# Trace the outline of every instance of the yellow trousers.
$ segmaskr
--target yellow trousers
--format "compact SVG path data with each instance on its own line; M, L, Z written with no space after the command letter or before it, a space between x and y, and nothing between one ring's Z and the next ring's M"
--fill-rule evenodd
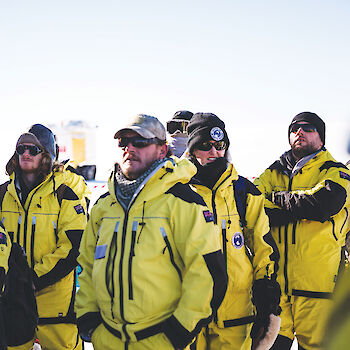
M203 328L197 338L193 345L191 345L191 349L200 350L251 350L251 344L250 331L253 323L244 325L224 328L219 328L216 324L212 322L207 328Z
M310 298L299 296L292 296L289 302L287 296L283 295L281 299L280 305L282 309L281 318L281 326L279 334L280 334L291 339L297 338L298 343L304 348L310 350L322 349L322 343L325 332L325 326L333 303L330 299Z
M35 338L39 339L40 345L43 350L82 350L82 342L78 334L77 326L72 324L51 324L49 325L39 325L36 333ZM35 339L27 343L20 346L14 347L8 347L9 350L31 350Z

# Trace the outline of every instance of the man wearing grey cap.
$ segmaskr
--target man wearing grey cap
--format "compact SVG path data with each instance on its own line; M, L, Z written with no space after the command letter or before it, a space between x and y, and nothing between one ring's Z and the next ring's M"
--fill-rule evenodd
M291 148L269 167L256 181L256 185L266 198L265 207L270 220L271 232L280 251L280 266L277 279L281 286L282 292L281 305L282 309L280 333L272 349L281 350L290 349L294 338L297 338L299 349L323 349L322 339L327 332L325 324L329 310L332 305L332 296L338 276L342 253L342 248L345 244L346 230L350 207L350 173L345 165L335 160L325 147L325 123L317 114L310 112L301 112L293 118L288 129L288 137Z
M91 341L96 350L122 349L183 349L192 341L202 327L209 323L213 313L220 304L226 289L226 278L220 244L211 214L201 197L191 190L187 183L195 173L195 168L187 159L167 158L166 130L157 118L139 113L115 133L121 157L109 179L109 191L98 200L92 209L90 219L81 241L79 262L83 269L75 307L81 336L86 341Z
M16 145L16 150L6 166L6 170L11 179L0 186L0 220L4 225L10 236L12 241L20 244L26 253L27 259L32 272L39 317L39 322L35 335L31 332L22 333L27 327L18 320L15 343L8 343L10 349L32 349L34 339L38 338L43 349L82 349L82 343L79 337L74 311L74 302L76 289L75 280L75 270L77 263L78 250L81 237L87 222L87 207L85 199L81 194L80 189L87 187L81 176L74 179L75 185L71 185L71 177L65 169L56 162L56 145L54 136L51 130L41 124L34 124L28 131L20 136ZM4 315L8 318L14 315Z

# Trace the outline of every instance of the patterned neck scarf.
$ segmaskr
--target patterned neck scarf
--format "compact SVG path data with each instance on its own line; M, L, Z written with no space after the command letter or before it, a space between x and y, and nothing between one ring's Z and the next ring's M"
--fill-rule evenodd
M127 179L121 170L119 166L117 168L115 173L116 195L118 199L126 208L129 204L133 195L141 184L159 165L165 161L165 159L159 159L154 162L145 172L136 179L132 180Z

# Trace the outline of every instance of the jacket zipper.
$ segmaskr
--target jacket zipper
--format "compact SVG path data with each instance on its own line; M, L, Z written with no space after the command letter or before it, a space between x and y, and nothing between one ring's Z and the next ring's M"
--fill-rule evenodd
M347 208L344 208L344 209L346 212L346 217L342 226L340 232L341 233L344 227L344 226L346 223L348 219L349 215Z
M135 254L134 248L135 248L136 235L138 224L138 222L137 221L133 221L132 228L132 235L130 251L129 258L128 272L129 282L129 300L133 300L133 293L132 274L132 261Z
M107 291L111 291L109 292L111 299L111 315L114 320L113 306L115 293L114 284L114 277L113 264L112 266L111 279L111 283L110 284L110 279L108 275L108 269L111 258L112 247L115 245L115 249L113 257L112 264L114 263L116 257L117 251L117 234L119 230L120 221L117 221L113 232L113 235L110 246L108 258L106 265L105 278L106 283Z
M296 230L297 222L295 222L293 223L292 236L292 244L295 244L296 242Z
M30 248L31 254L31 265L34 269L34 242L35 238L36 220L36 216L34 216L32 217L31 234L31 250Z
M168 238L165 229L162 227L160 227L160 231L165 242L166 246L168 249L171 262L178 274L181 282L182 282L182 276L180 268L179 268L175 262L174 255Z
M285 286L285 292L287 296L288 294L289 285L288 276L288 271L287 267L288 263L288 224L286 224L285 227L285 241L284 260L284 268ZM288 187L288 191L291 191L292 183L293 182L293 178L290 178L289 181Z
M335 233L335 223L333 218L330 218L330 222L332 223L332 233L336 241L338 241L338 239Z
M227 272L227 247L226 230L226 220L221 220L221 225L222 237L222 241L223 253L225 261L225 266Z

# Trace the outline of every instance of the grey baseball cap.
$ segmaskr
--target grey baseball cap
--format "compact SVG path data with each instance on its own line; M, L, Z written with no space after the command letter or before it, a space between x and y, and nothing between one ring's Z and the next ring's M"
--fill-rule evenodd
M116 132L114 138L119 138L122 131L130 130L134 131L144 138L148 139L153 138L157 138L162 141L166 141L166 130L163 124L155 117L143 114L138 114L130 119L127 124L120 129Z

